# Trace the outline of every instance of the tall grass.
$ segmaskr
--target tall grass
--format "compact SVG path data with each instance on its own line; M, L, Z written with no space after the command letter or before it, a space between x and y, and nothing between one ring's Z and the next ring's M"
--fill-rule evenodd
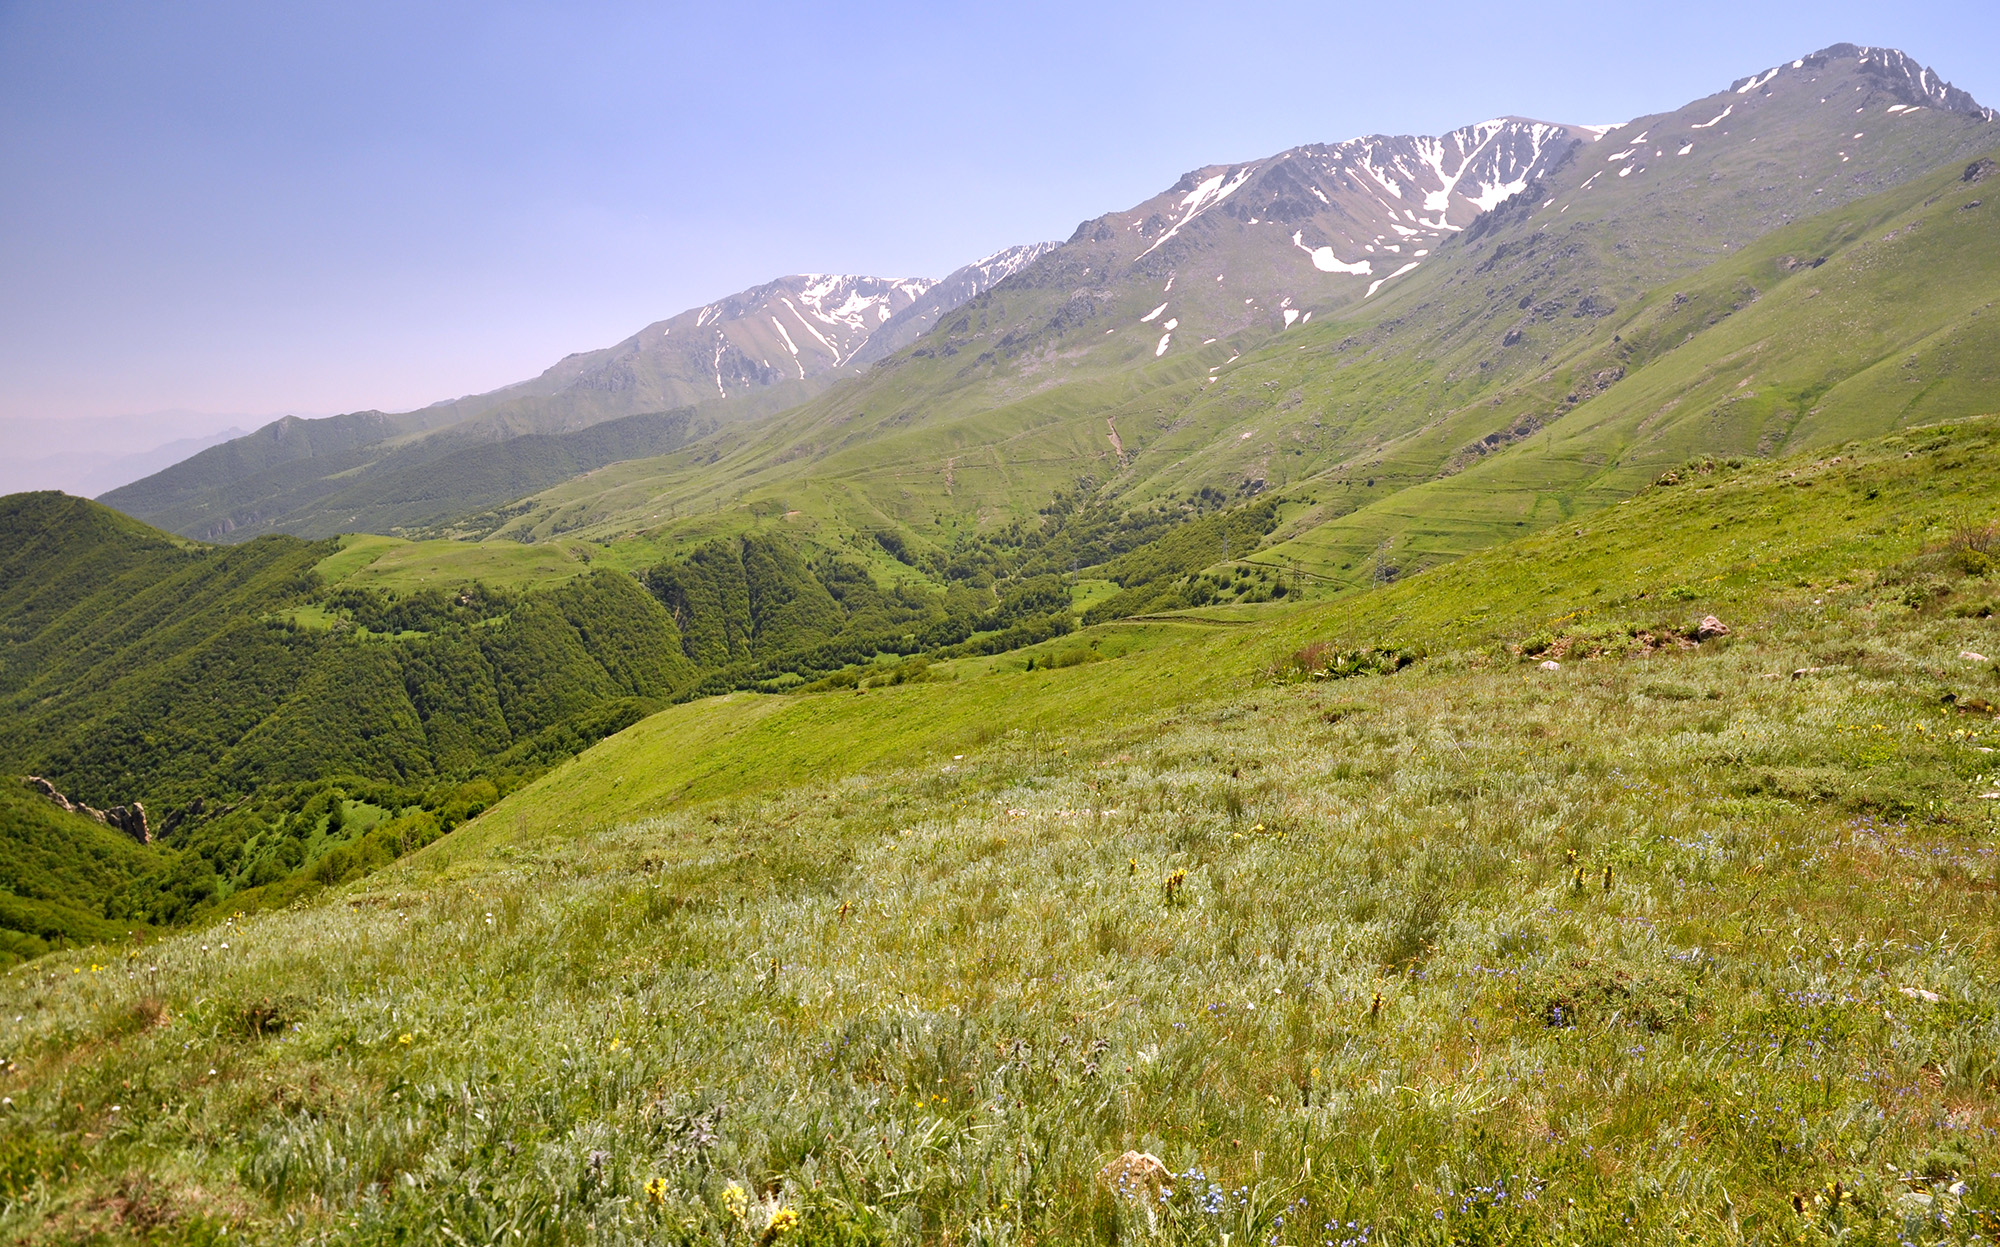
M966 665L952 681L782 699L719 698L647 720L450 836L318 905L245 917L154 943L47 956L0 977L0 1236L10 1241L1059 1243L1968 1242L2000 1233L1995 894L2000 891L1999 668L1992 573L1964 560L1958 513L1992 514L1991 476L1908 455L1893 440L1869 461L1684 488L1334 607L1211 634L1160 625L1108 635L1103 661L1048 672ZM1699 645L1684 624L1713 609L1734 629ZM1934 437L1962 468L1988 460Z
M19 1241L266 1241L1347 1243L1969 1241L1996 1228L1996 869L1990 801L1994 723L1940 707L1926 683L1993 679L1955 658L1974 622L1902 606L1895 585L1822 591L1820 612L1733 647L1571 663L1557 673L1476 657L1326 684L1279 685L1105 735L1002 734L957 760L888 768L680 810L577 841L541 840L431 874L419 854L336 904L259 916L143 947L42 959L0 986L6 1094L0 1229ZM1095 1176L1125 1150L1155 1153L1174 1174L1165 1197L1119 1195Z

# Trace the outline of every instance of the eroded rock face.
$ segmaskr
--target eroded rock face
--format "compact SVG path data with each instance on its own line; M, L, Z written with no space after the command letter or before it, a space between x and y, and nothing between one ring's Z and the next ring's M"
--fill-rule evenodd
M73 803L48 780L38 776L28 776L25 781L28 787L36 791L66 811L76 812L80 808Z
M146 812L142 804L136 801L128 805L114 806L100 816L107 825L122 831L131 836L140 844L151 843L152 837Z
M50 781L40 776L27 776L26 785L65 811L83 815L125 833L141 844L151 844L152 837L147 814L141 802L115 806L108 810L99 810L71 800Z

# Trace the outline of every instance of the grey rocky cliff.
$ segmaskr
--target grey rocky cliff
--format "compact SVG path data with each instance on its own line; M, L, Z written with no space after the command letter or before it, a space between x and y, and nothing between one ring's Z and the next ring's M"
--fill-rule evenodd
M114 806L106 810L100 810L70 799L50 781L40 776L27 776L25 784L65 811L80 814L129 835L140 844L151 844L153 839L144 805L139 802Z

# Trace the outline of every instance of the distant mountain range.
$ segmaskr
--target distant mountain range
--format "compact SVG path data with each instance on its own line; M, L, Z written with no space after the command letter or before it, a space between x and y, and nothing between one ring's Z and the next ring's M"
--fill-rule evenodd
M1005 250L939 281L790 276L649 326L617 346L566 358L532 381L410 413L278 422L106 496L111 506L189 536L233 540L265 531L445 533L532 542L560 533L661 536L686 523L754 528L776 509L835 543L894 526L915 548L948 546L964 519L1027 515L1080 478L1129 507L1216 489L1235 496L1288 487L1315 501L1278 534L1286 554L1337 578L1387 544L1405 567L1456 555L1513 528L1614 498L1689 452L1774 452L1980 399L1963 342L1987 269L1962 255L1924 298L1870 305L1871 329L1802 339L1767 298L1862 244L1850 204L1876 214L1906 211L1893 189L1962 172L2000 142L1994 113L1898 50L1839 44L1756 73L1674 110L1611 126L1504 117L1433 136L1370 136L1194 170L1146 202L1084 221L1066 242ZM1939 379L1914 405L1862 405L1858 378L1894 349ZM1854 288L1807 282L1821 301L1783 315L1808 319L1879 296L1890 276L1854 252ZM491 448L525 436L564 437L610 418L673 412L650 424L557 453L537 443L495 458ZM1888 231L1929 262L1987 219L1974 205L1942 232ZM1763 344L1738 345L1731 334L1770 321ZM1769 365L1794 371L1781 394ZM1738 368L1744 349L1768 367Z
M0 468L0 492L55 488L83 496L95 496L149 476L206 449L245 435L241 427L232 427L204 436L176 438L141 451L123 453L64 449L11 461ZM60 445L64 439L56 438L54 444Z
M272 905L408 851L524 780L669 702L733 690L780 693L931 681L930 664L1003 655L1095 624L1204 608L1198 627L1404 577L1543 528L1573 533L1578 544L1513 546L1561 561L1593 554L1611 508L1658 484L1677 501L1630 509L1698 530L1717 567L1760 567L1776 515L1713 506L1711 489L1756 458L1811 454L1828 468L1866 440L1926 426L1868 453L1975 455L1946 425L2000 408L2000 118L1901 52L1842 44L1768 68L1674 109L1607 126L1501 117L1438 136L1369 137L1195 169L1144 203L1084 220L1067 241L1002 252L940 280L791 276L655 323L616 346L567 358L530 382L412 412L278 420L105 496L112 508L44 492L0 499L0 756L93 807L145 803L181 865L155 878L88 827L0 802L0 841L38 846L37 906L0 913L0 960L9 930L41 940L87 937L114 914L178 923L227 897ZM1673 541L1651 538L1633 573L1692 604L1714 584L1656 555ZM1834 475L1771 474L1770 490L1853 521ZM1261 669L1308 634L1304 612L1277 632L1245 628L1236 660ZM1553 565L1509 572L1568 612L1594 590ZM1448 568L1425 608L1440 619L1487 609ZM335 804L366 793L397 833L335 827ZM1605 598L1599 624L1615 633L1656 608ZM1066 666L1108 657L1108 631L1063 651ZM1007 669L998 662L948 668L962 689ZM1984 520L1940 509L1903 536ZM765 712L746 698L720 705L746 725ZM1365 643L1398 644L1399 613ZM53 907L95 887L89 912Z
M169 529L208 540L240 540L270 530L318 536L342 531L393 530L439 522L497 500L484 493L440 492L434 482L490 472L496 462L490 447L522 437L572 434L604 421L633 415L679 413L678 429L704 429L789 406L818 391L843 369L852 373L914 340L943 314L1037 259L1054 243L1006 248L938 279L809 274L788 276L652 324L612 347L568 356L532 380L406 413L361 412L315 420L283 418L104 496L108 504ZM531 474L522 494L555 483ZM645 453L659 453L679 443L653 440ZM578 471L600 465L587 455Z
M1385 557L1405 569L1456 556L1515 531L1619 498L1694 453L1775 453L2000 404L1978 365L2000 279L1980 194L1941 191L1977 182L2000 136L1993 113L1899 52L1842 44L1766 69L1673 110L1606 127L1502 118L1436 138L1369 138L1195 170L1148 202L1084 222L1064 245L966 303L910 348L785 413L710 433L675 455L565 483L515 509L497 538L672 533L662 516L720 513L749 528L778 508L828 541L894 524L908 541L946 551L971 517L1029 515L1081 479L1122 507L1155 505L1210 489L1235 497L1281 489L1301 501L1272 552L1340 583ZM1877 380L1892 357L1919 386L1882 391Z
M166 411L132 415L64 418L20 417L0 419L0 493L55 489L81 496L94 496L149 476L206 448L244 435L246 429L269 418L181 411Z

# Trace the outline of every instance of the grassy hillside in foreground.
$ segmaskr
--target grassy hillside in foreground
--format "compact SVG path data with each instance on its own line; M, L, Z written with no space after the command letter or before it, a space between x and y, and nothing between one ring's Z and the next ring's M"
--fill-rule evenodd
M113 1240L688 1242L1969 1242L2000 1216L2000 1041L1992 715L1996 629L1988 526L2000 506L1992 419L1775 465L1695 473L1594 518L1348 601L1239 624L1153 626L1125 655L1026 672L1018 659L962 661L954 682L677 707L628 730L333 904L255 916L127 954L55 954L0 979L7 1132L0 1140L0 1231L18 1242ZM1425 642L1432 656L1393 675L1322 681L1319 640L1339 647ZM1172 1176L1117 1185L1095 1176L1126 1148L1158 1154ZM1683 629L1712 610L1734 631L1695 648Z

